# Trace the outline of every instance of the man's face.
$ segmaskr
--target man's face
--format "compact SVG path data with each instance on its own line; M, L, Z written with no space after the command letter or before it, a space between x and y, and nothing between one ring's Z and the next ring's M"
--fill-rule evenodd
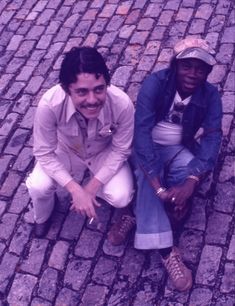
M182 59L177 61L177 70L176 74L177 82L177 89L180 95L184 98L193 94L193 93L202 83L206 81L208 74L208 65L199 59L190 58L188 59Z
M97 78L95 74L89 73L81 73L77 75L77 81L69 85L69 94L76 109L87 119L92 119L97 118L106 100L107 88L106 82L102 74Z

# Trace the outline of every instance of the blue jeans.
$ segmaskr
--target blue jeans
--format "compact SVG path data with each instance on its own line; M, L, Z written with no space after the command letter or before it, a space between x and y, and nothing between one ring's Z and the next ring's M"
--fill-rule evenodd
M173 245L173 237L170 222L165 210L164 203L159 197L158 198L144 173L141 169L137 168L136 172L138 189L137 193L136 210L135 209L137 227L135 237L135 248L140 249L160 249L170 247ZM169 171L167 174L166 181L161 183L167 187L169 187L183 183L189 174L187 165L194 157L190 151L185 148L173 159L173 161L170 165ZM157 150L160 155L160 161L163 167L178 152L183 148L182 145L176 145L166 146L155 144L155 150ZM160 176L163 181L163 170Z

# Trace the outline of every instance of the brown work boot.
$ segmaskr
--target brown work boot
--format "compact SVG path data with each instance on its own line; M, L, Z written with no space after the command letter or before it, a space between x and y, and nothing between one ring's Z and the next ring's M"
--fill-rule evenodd
M192 275L190 270L186 267L182 261L179 251L177 248L173 247L172 251L166 259L162 258L163 263L175 288L180 291L184 291L189 290L192 286Z
M117 246L122 244L125 242L128 235L135 225L135 218L129 215L127 215L123 214L112 226L108 234L108 240L112 245Z

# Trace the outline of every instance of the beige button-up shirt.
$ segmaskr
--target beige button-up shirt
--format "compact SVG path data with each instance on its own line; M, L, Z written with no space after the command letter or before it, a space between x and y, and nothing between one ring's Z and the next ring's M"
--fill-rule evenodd
M120 89L112 85L108 87L106 101L97 119L88 120L87 122L81 114L77 112L69 95L65 93L61 86L58 84L45 93L39 103L36 111L34 125L34 147L33 151L37 161L41 164L47 174L61 185L64 186L73 179L71 175L57 156L56 150L61 149L68 152L71 151L77 155L81 162L87 166L98 180L104 184L107 183L127 159L131 152L131 147L133 135L134 117L134 107L129 97Z

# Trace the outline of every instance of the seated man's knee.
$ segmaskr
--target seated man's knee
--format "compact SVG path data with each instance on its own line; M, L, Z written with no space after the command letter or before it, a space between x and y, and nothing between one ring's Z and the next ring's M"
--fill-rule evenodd
M37 176L32 173L33 174L30 174L26 181L26 185L28 189L30 195L45 195L54 191L55 189L55 187L53 181L50 177L47 176L43 177Z
M103 198L113 206L119 208L121 208L127 206L130 202L132 200L134 187L133 186L133 176L129 166L126 162L121 169L118 172L103 188Z
M117 208L122 208L127 206L131 201L133 197L133 191L132 191L125 189L121 189L114 191L114 190L110 193L105 193L105 199L108 203Z

